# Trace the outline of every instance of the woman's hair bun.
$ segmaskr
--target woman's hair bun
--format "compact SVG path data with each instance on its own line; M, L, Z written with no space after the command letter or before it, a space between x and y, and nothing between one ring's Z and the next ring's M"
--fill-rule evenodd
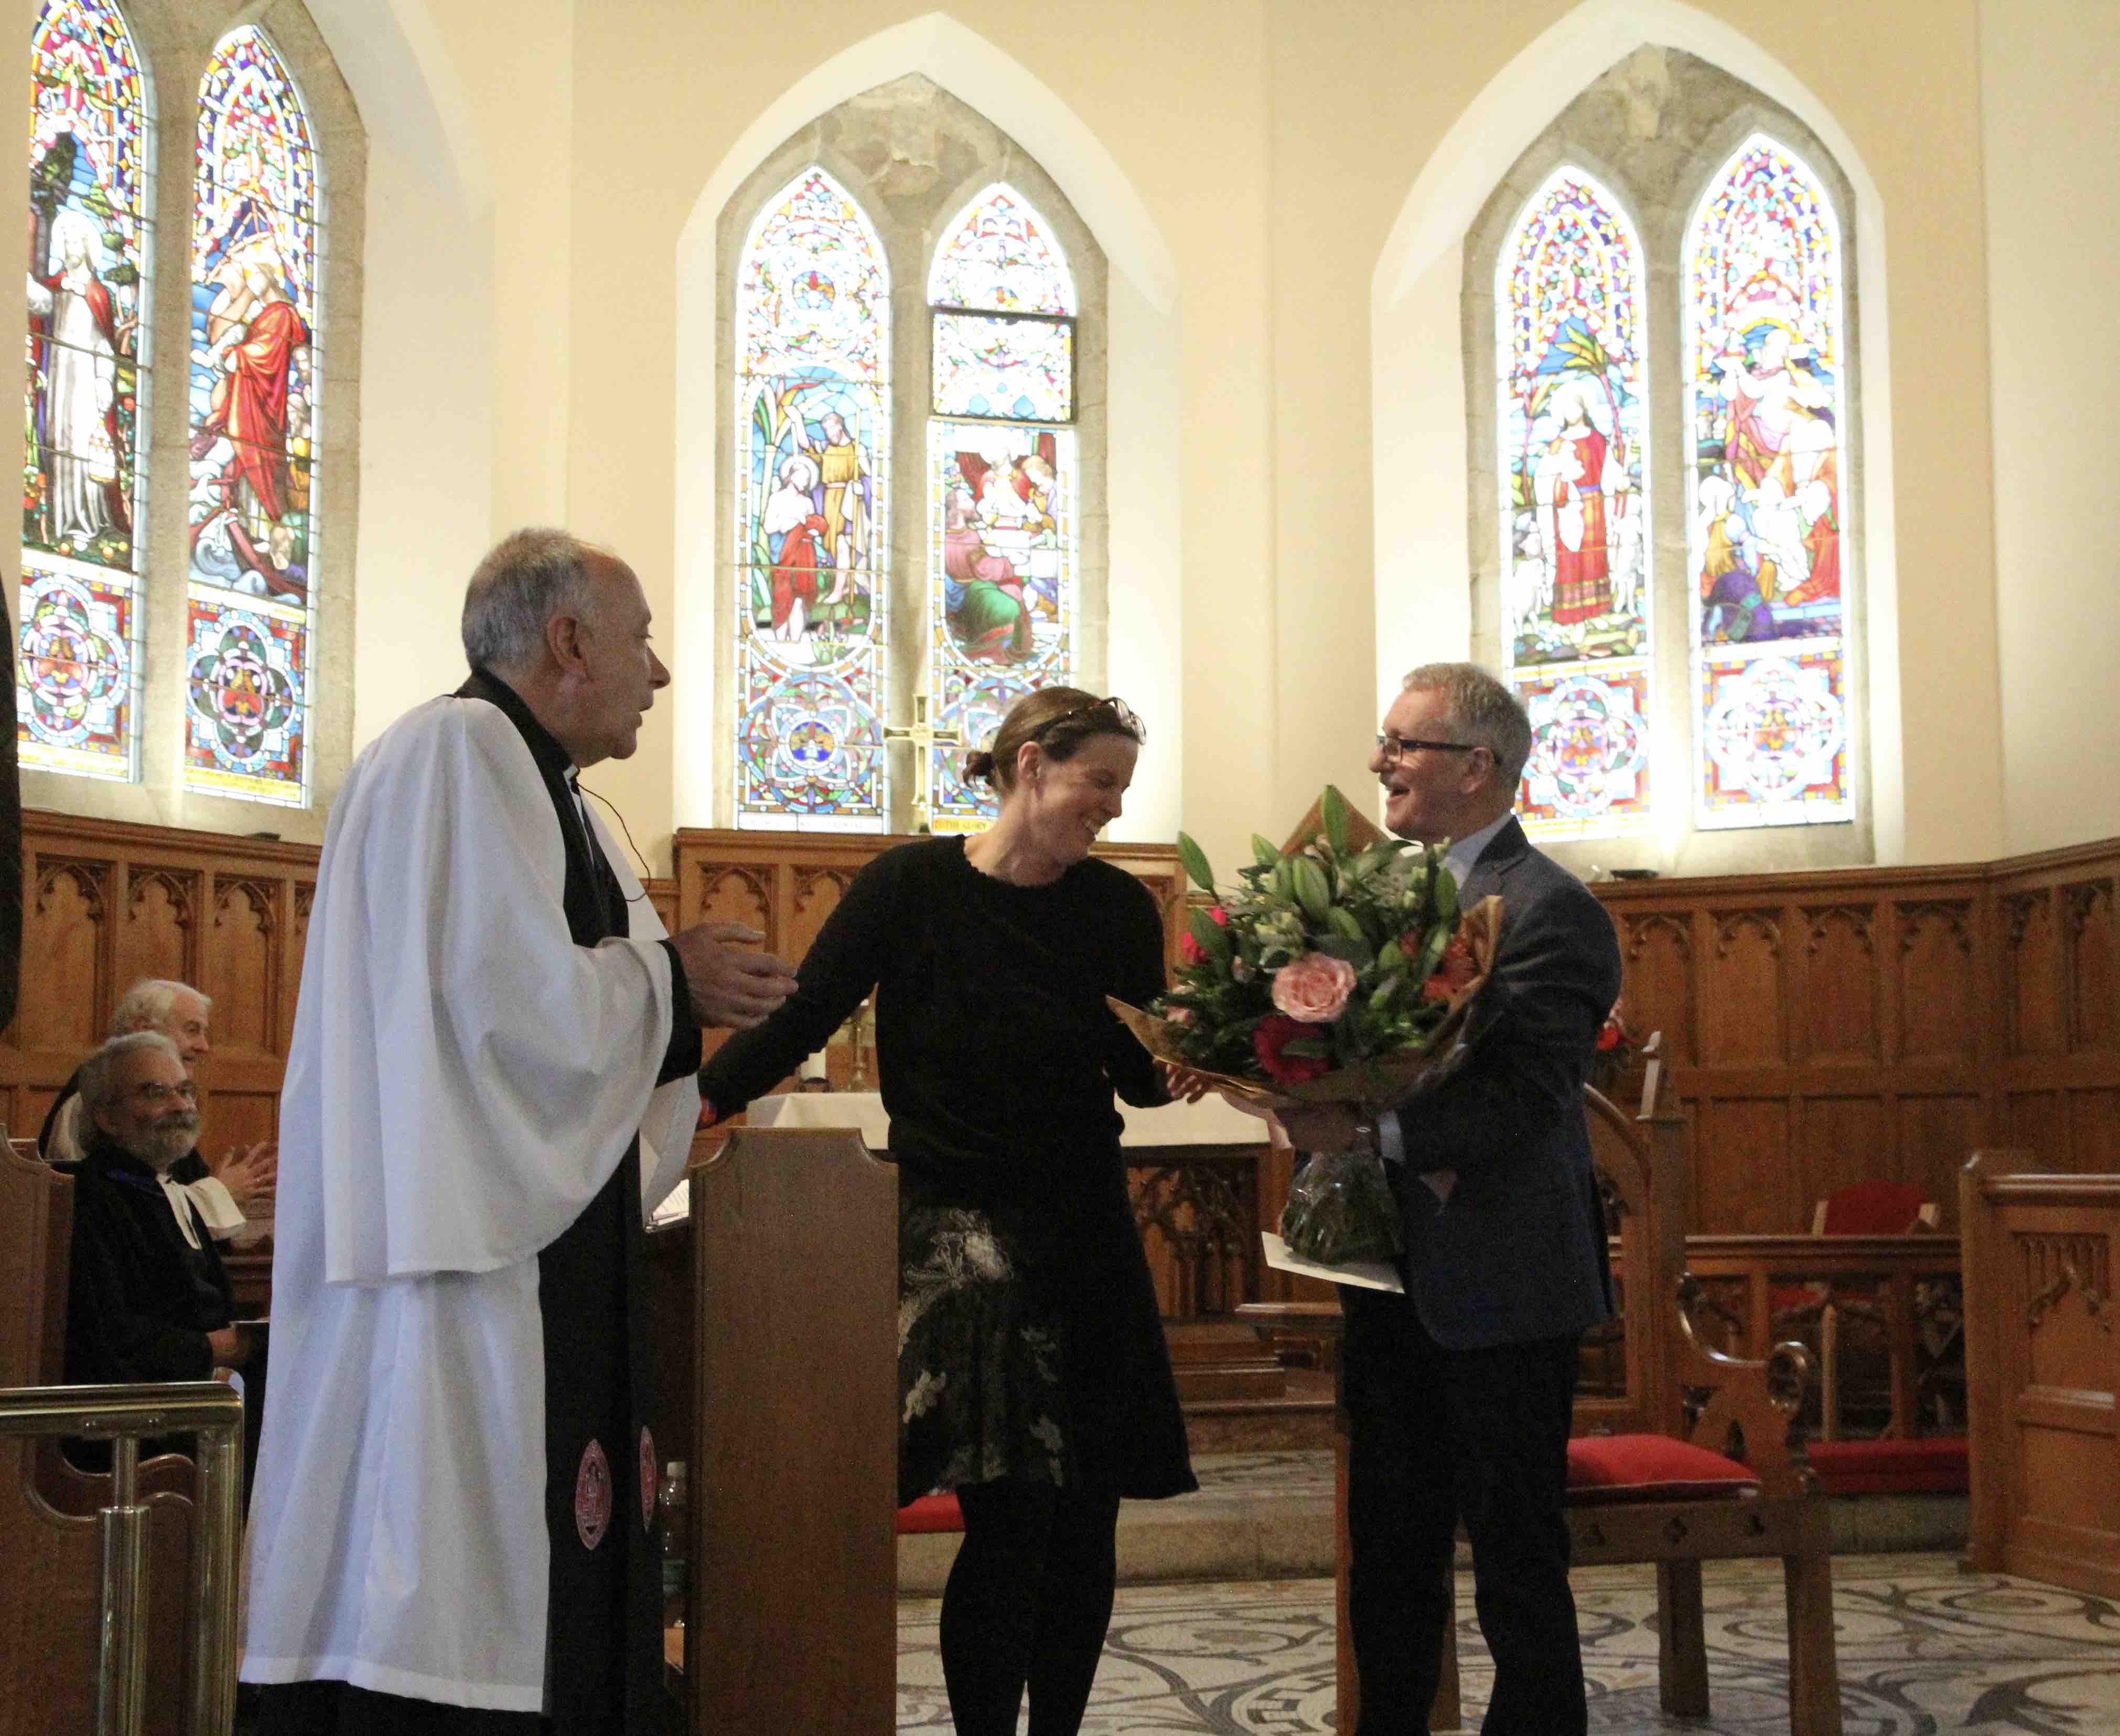
M992 782L996 765L994 755L986 750L977 750L967 754L964 763L964 776L968 780L977 779Z

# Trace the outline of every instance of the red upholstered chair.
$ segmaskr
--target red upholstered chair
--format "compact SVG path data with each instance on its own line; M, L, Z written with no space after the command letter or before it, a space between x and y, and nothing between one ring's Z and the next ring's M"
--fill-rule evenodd
M945 1492L923 1496L896 1511L895 1531L898 1535L961 1532L965 1526L959 1500L954 1492Z

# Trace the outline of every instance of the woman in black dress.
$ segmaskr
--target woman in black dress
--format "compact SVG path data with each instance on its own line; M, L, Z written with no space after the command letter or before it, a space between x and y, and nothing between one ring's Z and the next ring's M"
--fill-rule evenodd
M900 1501L954 1488L965 1513L965 1536L945 1592L940 1640L953 1719L963 1736L1012 1736L1027 1685L1033 1736L1069 1736L1079 1729L1110 1617L1119 1499L1172 1497L1196 1488L1150 1275L1129 1203L1113 1093L1139 1106L1167 1101L1155 1063L1105 1008L1108 993L1140 1005L1164 989L1162 925L1152 896L1127 873L1088 855L1098 832L1118 815L1145 732L1123 702L1048 687L1019 700L967 775L989 779L1001 798L996 824L977 837L928 838L887 852L858 875L804 959L796 993L765 1023L731 1038L702 1073L702 1091L715 1116L731 1116L823 1045L873 987L881 1090L900 1175Z

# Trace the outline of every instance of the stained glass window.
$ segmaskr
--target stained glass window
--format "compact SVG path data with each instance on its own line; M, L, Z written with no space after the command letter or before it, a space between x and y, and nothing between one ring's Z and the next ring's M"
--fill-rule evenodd
M1853 817L1845 698L1839 463L1844 420L1841 248L1836 220L1820 182L1793 154L1764 135L1754 135L1713 180L1689 227L1686 244L1686 365L1690 438L1688 514L1696 727L1695 819L1704 829L1846 820Z
M1075 288L1057 239L1019 193L998 184L982 192L946 230L929 279L934 339L927 485L932 531L928 650L936 726L962 745L928 749L927 820L937 832L977 830L995 811L990 791L961 778L964 749L989 743L1008 708L1027 690L1073 680L1076 470L1073 385Z
M140 578L136 527L142 517L147 393L153 120L149 85L122 12L107 0L47 0L32 30L29 154L30 230L22 536L24 573L18 707L18 750L26 767L123 779L136 773Z
M865 213L826 172L811 167L769 201L752 229L737 265L736 304L738 471L735 549L737 643L737 815L738 826L881 832L888 816L882 729L886 689L890 306L884 251Z
M316 415L323 366L317 291L323 241L320 165L304 103L286 67L262 30L246 26L224 36L212 57L200 91L193 194L188 397L190 443L185 782L190 789L295 806L306 800L309 667L313 659Z
M1535 729L1518 809L1528 831L1550 838L1607 835L1641 829L1650 823L1651 553L1645 463L1647 418L1641 248L1616 201L1587 174L1563 167L1532 198L1500 251L1496 277L1499 539L1506 663Z

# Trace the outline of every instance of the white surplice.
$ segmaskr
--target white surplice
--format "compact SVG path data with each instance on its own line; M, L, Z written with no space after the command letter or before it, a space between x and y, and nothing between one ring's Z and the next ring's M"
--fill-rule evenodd
M554 805L520 732L496 707L452 697L424 704L390 728L357 759L334 808L323 850L282 1101L268 1396L253 1500L245 1679L267 1683L322 1678L443 1703L525 1712L542 1707L547 1628L544 1365L537 1256L580 1216L640 1132L644 1210L681 1177L699 1111L695 1080L655 1086L672 1028L672 976L661 924L624 857L597 832L630 911L630 934L587 949L572 942L562 907L565 848Z

